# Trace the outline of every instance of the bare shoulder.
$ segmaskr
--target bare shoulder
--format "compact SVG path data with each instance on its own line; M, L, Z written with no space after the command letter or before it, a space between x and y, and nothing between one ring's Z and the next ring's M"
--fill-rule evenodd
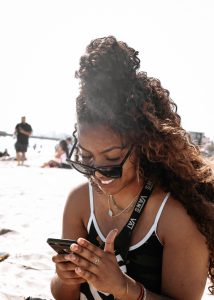
M66 204L65 205L65 209L68 210L73 209L71 210L76 212L74 213L80 213L85 210L88 205L89 208L89 187L88 182L84 182L84 183L74 187L70 192L67 198Z
M63 216L63 237L70 238L76 238L80 236L84 237L86 234L87 221L88 221L90 214L89 191L88 183L86 182L75 187L71 190L68 196L67 200L65 204Z
M162 289L163 293L175 299L201 299L206 282L208 269L209 253L205 237L200 232L195 222L188 214L186 210L181 203L172 197L170 197L165 206L159 221L158 228L158 234L163 244L162 284ZM194 289L188 288L194 285Z
M170 196L166 204L159 222L159 228L160 234L164 243L167 242L176 240L178 243L178 239L189 241L193 241L195 239L201 242L202 240L205 241L205 239L198 229L197 225L190 215L187 212L183 205L177 200L171 196Z

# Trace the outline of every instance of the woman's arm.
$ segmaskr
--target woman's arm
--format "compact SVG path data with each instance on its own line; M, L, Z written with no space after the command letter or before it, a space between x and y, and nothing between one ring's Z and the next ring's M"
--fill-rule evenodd
M84 215L86 219L89 214L89 205L87 205L88 199L88 184L84 184L75 190L71 192L67 200L64 210L63 219L63 223L62 238L72 239L76 239L80 237L86 237L87 233L86 228L83 221ZM56 264L56 273L51 282L51 291L53 295L56 300L75 300L79 299L80 289L80 283L85 281L79 277L75 273L73 264L64 259L64 255L57 255L53 257L53 260Z
M161 295L153 293L148 290L146 292L146 300L200 300L204 291L208 269L208 249L204 237L198 230L196 225L187 214L184 208L174 200L169 199L170 204L167 203L158 225L158 235L163 244L162 287ZM135 300L139 298L141 291L139 283L122 273L118 266L114 253L114 238L111 233L107 238L104 251L94 245L83 239L78 239L76 244L71 245L72 254L67 255L67 260L73 262L76 266L76 273L90 283L97 289L114 295L116 299L123 300Z
M176 298L170 298L166 296L154 294L144 289L143 285L137 282L133 279L122 272L118 265L115 255L114 250L114 241L118 231L116 228L115 230L111 230L106 238L105 246L103 250L92 244L88 241L81 238L77 240L77 244L72 244L71 248L73 253L65 255L67 260L73 262L76 266L75 272L98 290L107 293L114 295L114 298L118 300L134 300L138 299L141 300L145 299L168 300L172 300Z
M159 222L158 229L158 233L164 247L163 255L162 276L162 293L176 300L198 300L202 297L206 282L208 273L209 253L205 238L199 231L196 225L180 203L171 198L166 205ZM151 296L147 299L157 299Z
M51 282L51 290L53 297L57 300L78 300L80 296L79 285L67 285L61 280L60 279L56 273Z

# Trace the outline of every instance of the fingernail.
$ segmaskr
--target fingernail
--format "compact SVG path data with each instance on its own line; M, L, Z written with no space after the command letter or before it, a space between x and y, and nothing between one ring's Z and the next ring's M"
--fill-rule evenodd
M72 244L71 246L71 250L74 251L78 251L78 245L76 244Z
M78 267L76 267L75 270L76 273L81 273L81 269Z
M75 261L77 259L76 255L72 254L71 253L70 257L72 261Z
M71 256L69 255L65 255L64 258L66 260L71 260Z
M80 237L77 241L80 245L84 245L85 244L85 240L81 238Z

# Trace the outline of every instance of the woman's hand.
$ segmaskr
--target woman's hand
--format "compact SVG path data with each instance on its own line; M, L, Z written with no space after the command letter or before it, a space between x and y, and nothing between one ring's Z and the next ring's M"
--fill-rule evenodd
M121 293L126 292L126 283L125 278L123 274L118 265L114 251L114 241L116 236L118 232L117 229L110 231L107 237L104 250L97 247L88 241L82 238L77 239L77 244L72 244L71 249L72 253L64 256L66 259L71 262L72 276L74 276L73 270L78 278L82 278L92 285L98 290L104 292L112 294L118 297ZM63 273L63 276L67 276L67 273Z
M51 257L54 263L55 261L56 267L56 272L58 276L63 282L64 283L68 285L77 285L82 283L85 282L85 279L81 278L75 271L76 265L70 261L69 261L64 257L68 255L66 254L62 254Z

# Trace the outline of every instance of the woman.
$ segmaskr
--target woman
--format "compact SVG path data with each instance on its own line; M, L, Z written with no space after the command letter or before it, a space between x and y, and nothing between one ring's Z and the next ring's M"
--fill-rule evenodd
M208 274L211 280L210 292L214 293L213 285L214 281L214 207L213 203L214 179L212 170L200 154L198 149L191 143L189 136L180 125L180 118L176 111L176 106L169 96L169 92L162 87L159 80L148 77L145 72L138 72L140 61L135 50L111 36L92 41L87 48L86 54L81 57L79 71L75 74L80 80L80 94L76 100L77 122L76 140L70 162L74 168L89 178L89 184L83 184L71 191L64 209L62 238L78 240L71 246L71 254L53 256L53 260L56 264L56 274L52 281L51 290L55 299L73 300L80 299L124 299L128 300L153 299L199 300L202 296Z
M65 166L67 166L69 167L66 161L68 157L69 153L68 146L66 140L60 140L59 144L56 145L55 153L55 157L54 160L51 160L45 163L40 167L45 168L52 168L56 167L57 168L61 168Z

